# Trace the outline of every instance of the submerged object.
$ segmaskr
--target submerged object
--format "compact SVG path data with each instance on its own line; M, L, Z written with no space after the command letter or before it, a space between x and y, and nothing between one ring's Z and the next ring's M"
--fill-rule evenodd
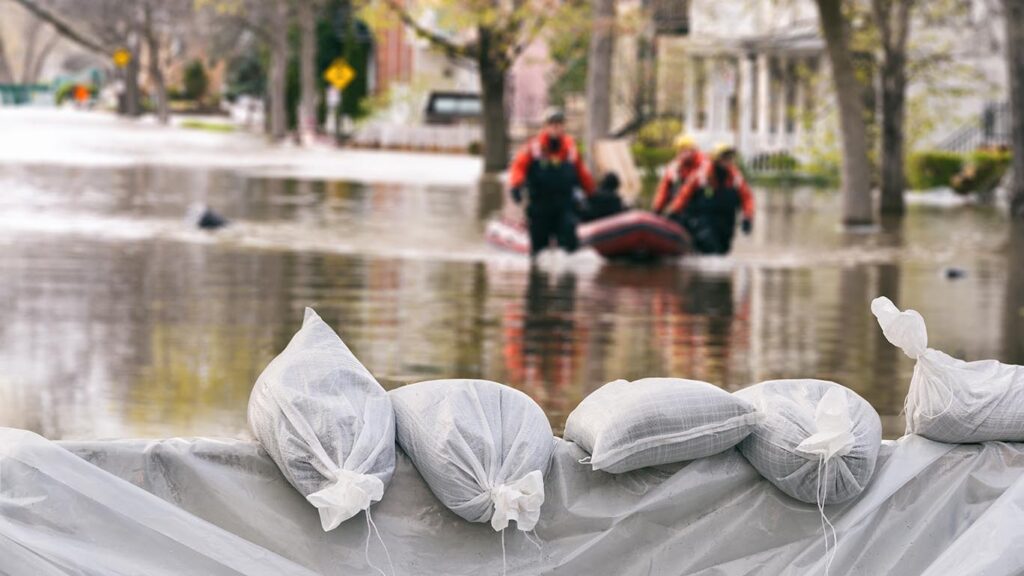
M687 232L675 222L643 210L631 210L579 225L577 229L581 246L590 246L605 258L643 260L681 256L691 251L691 240ZM489 222L485 231L485 238L490 244L506 250L526 254L530 252L529 237L525 223L504 219L497 219Z
M189 208L186 219L191 224L203 230L216 230L224 227L229 224L229 220L215 211L207 205L202 203L193 203Z

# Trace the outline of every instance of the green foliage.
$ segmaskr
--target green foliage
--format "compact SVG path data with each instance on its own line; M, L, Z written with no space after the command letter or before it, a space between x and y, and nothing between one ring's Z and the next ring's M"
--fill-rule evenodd
M637 165L643 172L645 178L656 178L658 168L670 162L675 157L675 151L673 147L669 146L649 146L638 140L632 146L632 151L634 159Z
M182 96L187 99L197 101L201 101L205 96L207 92L209 84L208 76L204 66L201 60L195 59L186 66L183 76L183 89Z
M906 176L909 189L921 190L945 186L949 186L954 176L958 174L964 166L965 160L964 156L957 153L941 151L920 151L910 155L907 162Z
M589 3L576 2L575 6L561 10L564 17L548 25L553 29L548 44L551 60L556 67L553 81L549 84L549 100L553 105L564 106L569 95L586 93L587 64L591 31L590 20L592 11ZM565 3L569 6L575 3Z
M370 55L372 47L366 40L370 37L370 32L363 21L346 19L339 30L326 12L317 21L317 56L316 71L317 83L320 94L317 116L320 124L325 121L327 113L326 96L327 85L322 73L338 58L344 57L357 74L354 79L342 92L342 104L339 114L357 119L366 115L367 109L363 101L367 98ZM286 106L289 126L293 128L298 124L296 116L301 90L300 69L298 60L300 40L298 30L294 29L291 35L292 55L287 68ZM335 10L336 6L327 11Z
M233 59L228 62L226 73L226 95L229 100L234 100L243 95L262 97L265 91L266 81L266 69L264 65L264 59L258 54L246 52L240 56Z
M675 138L682 130L682 124L680 120L676 118L660 118L649 122L642 126L638 131L636 137L636 143L648 148L668 147L671 160L673 142Z
M230 124L219 122L211 122L193 119L188 119L181 122L180 126L184 128L200 130L209 132L224 133L235 132L235 127Z

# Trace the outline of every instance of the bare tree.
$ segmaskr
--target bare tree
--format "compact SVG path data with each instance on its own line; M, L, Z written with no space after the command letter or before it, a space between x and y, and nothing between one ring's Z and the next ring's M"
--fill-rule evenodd
M916 0L872 0L872 8L880 39L881 49L880 84L881 108L881 213L902 214L905 210L903 196L905 186L904 163L904 123L906 114L907 60L907 48L911 27L911 12Z
M153 13L160 9L153 4L153 0L142 0L141 6L142 16L141 32L145 40L148 58L148 72L153 85L154 97L158 120L162 124L167 124L169 120L169 108L167 92L161 61L161 40L159 29L162 23L157 21L160 16Z
M106 55L110 53L111 49L103 44L103 42L89 35L78 30L63 19L55 14L51 9L35 0L13 0L38 18L50 24L62 36L96 53Z
M864 115L864 106L861 99L862 87L857 78L849 47L849 31L843 13L841 0L815 0L818 8L821 26L831 66L833 84L838 102L839 119L843 154L842 169L842 220L845 225L871 224L874 219L871 197L871 167L868 155L868 141Z
M1009 83L1011 119L1013 177L1010 185L1011 213L1014 220L1024 220L1024 3L1020 0L1002 0L1006 32L1007 62Z
M588 160L593 170L595 161L596 143L609 134L611 122L612 60L614 52L616 13L615 0L594 0L592 25L587 68L587 94L586 151Z
M483 147L485 171L493 173L505 169L509 159L508 125L509 119L506 103L507 76L516 59L535 38L558 7L546 0L514 0L510 2L495 0L474 0L468 7L456 0L444 0L442 8L459 11L472 20L465 23L465 29L472 32L472 37L446 34L419 22L400 0L384 0L391 11L397 15L408 28L450 57L474 62L479 75L483 109Z

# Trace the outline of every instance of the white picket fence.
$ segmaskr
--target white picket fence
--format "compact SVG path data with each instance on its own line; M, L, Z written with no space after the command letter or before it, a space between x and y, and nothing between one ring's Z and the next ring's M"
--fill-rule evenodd
M472 145L481 143L481 127L473 125L436 126L432 125L406 125L375 123L368 123L359 127L353 135L351 142L357 146L374 148L460 152L466 152Z

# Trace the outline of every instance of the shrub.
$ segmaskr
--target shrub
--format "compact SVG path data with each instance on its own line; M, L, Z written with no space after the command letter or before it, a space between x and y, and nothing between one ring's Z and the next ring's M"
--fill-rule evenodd
M200 101L206 94L208 87L208 77L205 69L201 61L197 59L189 63L184 71L183 81L184 87L183 92L183 96L188 99L196 101Z
M632 145L632 151L634 159L639 168L643 170L648 176L655 174L658 168L670 162L675 157L675 151L673 147L669 146L650 146L638 141Z
M682 131L682 126L681 121L675 118L663 118L650 121L640 128L637 133L636 142L648 147L667 147L671 148L675 137Z
M950 186L953 178L960 172L964 164L964 159L963 155L951 152L939 151L924 151L912 153L907 160L906 175L908 185L911 189L920 190L946 186Z

